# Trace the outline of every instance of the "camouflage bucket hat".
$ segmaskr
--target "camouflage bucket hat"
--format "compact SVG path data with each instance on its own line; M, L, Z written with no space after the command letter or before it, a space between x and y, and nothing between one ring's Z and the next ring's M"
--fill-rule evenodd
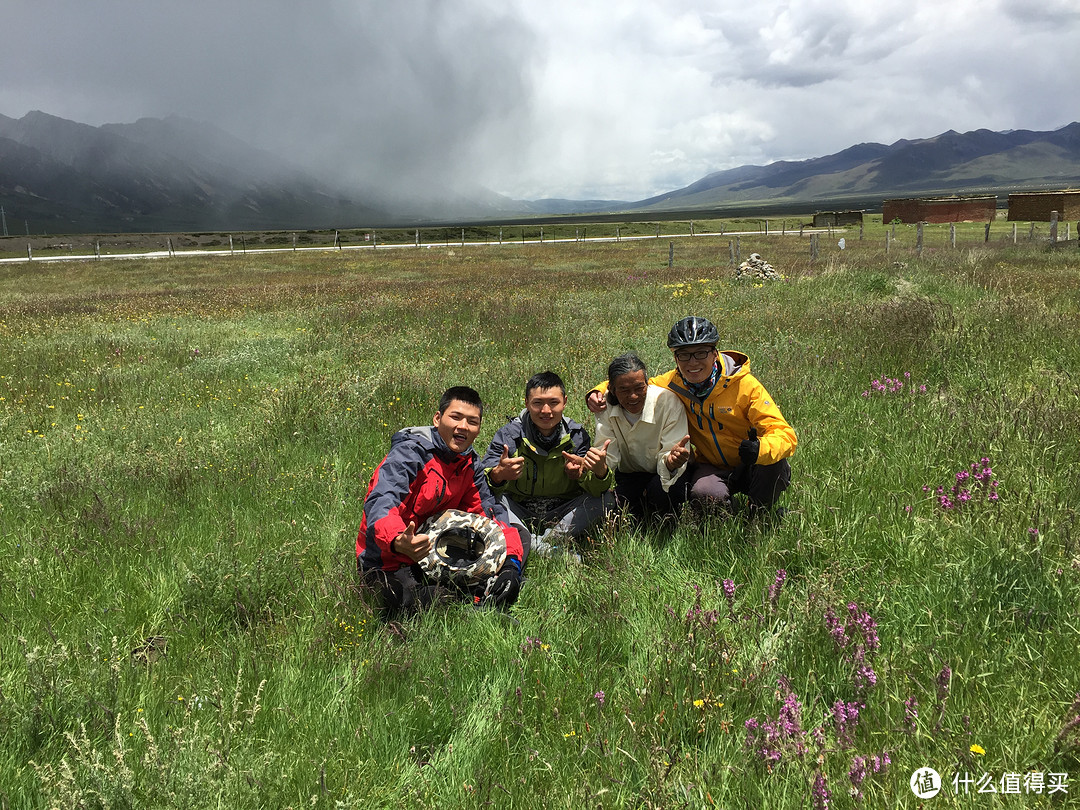
M450 509L425 521L417 532L431 535L432 548L428 556L419 562L421 568L428 577L438 581L477 584L498 572L506 558L506 542L502 527L493 520L483 515Z

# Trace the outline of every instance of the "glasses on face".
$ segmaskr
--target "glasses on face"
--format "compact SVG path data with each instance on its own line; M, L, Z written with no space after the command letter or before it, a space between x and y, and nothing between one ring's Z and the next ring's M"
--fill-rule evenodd
M675 352L674 355L678 362L686 362L693 360L702 361L708 359L715 350L714 348L709 348L692 351L685 351Z

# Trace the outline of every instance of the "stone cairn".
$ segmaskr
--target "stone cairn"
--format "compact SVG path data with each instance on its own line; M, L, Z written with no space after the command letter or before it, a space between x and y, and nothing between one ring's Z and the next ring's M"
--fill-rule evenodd
M735 272L735 280L769 281L782 280L780 273L757 253L753 253L747 260L741 263Z

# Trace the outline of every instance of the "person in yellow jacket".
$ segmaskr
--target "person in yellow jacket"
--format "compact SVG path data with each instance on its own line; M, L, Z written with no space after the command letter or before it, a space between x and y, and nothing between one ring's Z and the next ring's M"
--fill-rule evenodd
M719 335L715 325L706 318L691 316L678 321L669 332L667 343L674 356L677 368L648 382L672 391L685 407L694 460L689 470L691 499L711 501L730 508L732 494L744 492L752 509L772 508L791 481L789 458L797 447L797 436L767 390L750 372L749 358L744 353L728 350L718 351ZM592 413L602 413L606 408L604 383L589 392L587 403Z

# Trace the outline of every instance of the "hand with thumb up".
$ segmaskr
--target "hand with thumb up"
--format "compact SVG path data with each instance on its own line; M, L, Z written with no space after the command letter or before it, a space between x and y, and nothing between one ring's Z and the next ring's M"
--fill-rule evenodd
M423 559L429 554L431 546L430 537L427 533L417 535L415 523L411 521L402 533L397 535L391 543L390 547L392 551L410 558L413 562L418 562Z
M519 479L523 472L525 460L522 456L511 457L507 444L503 446L503 450L499 461L495 467L491 468L489 475L491 482L496 484Z
M607 439L601 447L594 446L590 447L583 459L583 466L585 470L592 472L595 477L602 478L607 475L607 451L612 439Z

